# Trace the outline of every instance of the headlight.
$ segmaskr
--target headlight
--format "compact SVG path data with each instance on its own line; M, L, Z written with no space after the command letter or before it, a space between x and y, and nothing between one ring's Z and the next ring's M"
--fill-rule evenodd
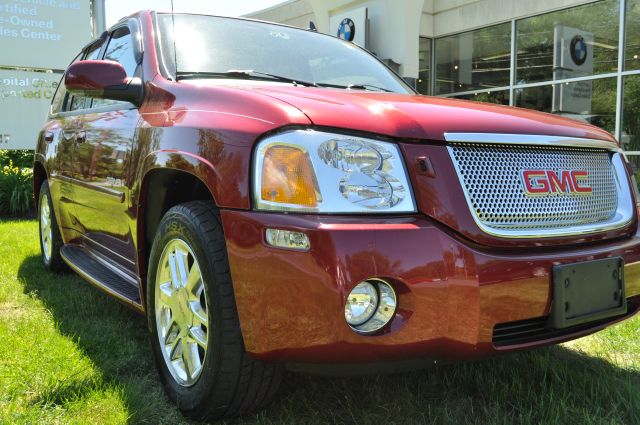
M255 152L254 197L256 209L269 210L332 213L388 213L415 212L415 205L407 175L398 145L392 143L359 137L308 130L296 130L268 137L259 143Z

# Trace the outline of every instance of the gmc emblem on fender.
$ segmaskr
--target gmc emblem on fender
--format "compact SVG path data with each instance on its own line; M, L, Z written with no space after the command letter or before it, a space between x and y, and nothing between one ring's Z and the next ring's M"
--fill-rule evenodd
M524 186L525 195L536 196L558 194L591 195L593 190L587 181L590 172L583 170L563 170L559 172L552 170L527 170L521 170L521 176Z

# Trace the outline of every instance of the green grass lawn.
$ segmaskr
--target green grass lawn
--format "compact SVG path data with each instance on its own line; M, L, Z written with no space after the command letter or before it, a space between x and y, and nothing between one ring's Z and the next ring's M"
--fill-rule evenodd
M103 294L73 274L55 275L46 272L40 262L36 221L6 221L0 223L0 423L100 423L128 423L173 424L186 422L164 395L154 367L144 319ZM314 378L287 374L280 396L268 410L238 422L244 424L295 423L335 423L384 424L388 423L481 424L640 424L640 316L600 333L568 344L478 362L453 365L402 375L345 379Z

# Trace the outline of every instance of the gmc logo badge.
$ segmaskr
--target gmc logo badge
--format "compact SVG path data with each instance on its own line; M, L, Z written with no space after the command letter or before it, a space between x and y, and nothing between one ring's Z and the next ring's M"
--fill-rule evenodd
M564 194L587 195L592 194L593 190L587 181L589 174L586 170L565 170L558 172L551 170L521 170L521 176L524 186L525 195L535 196L557 194Z

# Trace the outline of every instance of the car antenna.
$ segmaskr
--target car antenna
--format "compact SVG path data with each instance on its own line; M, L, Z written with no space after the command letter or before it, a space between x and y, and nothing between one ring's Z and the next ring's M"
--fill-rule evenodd
M174 58L175 71L176 77L176 82L177 80L178 67L177 60L176 37L175 24L175 22L174 1L172 0L171 1L172 23L173 38Z
M313 32L317 32L317 28L314 22L313 21L309 21L309 26L308 30Z

